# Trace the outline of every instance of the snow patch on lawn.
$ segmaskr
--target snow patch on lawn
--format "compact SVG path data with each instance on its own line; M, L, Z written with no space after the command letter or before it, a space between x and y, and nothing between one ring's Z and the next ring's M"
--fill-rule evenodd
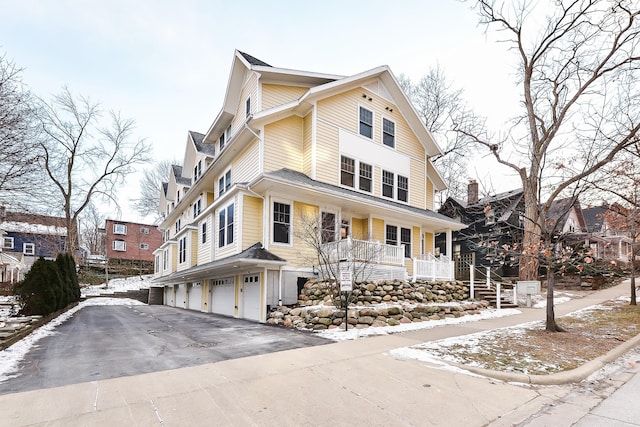
M514 309L503 309L499 310L493 309L486 309L479 314L467 315L457 318L449 318L419 322L415 322L393 326L372 327L360 329L350 325L347 331L341 328L328 329L316 332L322 337L336 341L340 341L351 340L370 336L383 335L425 329L429 329L441 326L462 324L487 319L497 318L520 314L521 311Z
M90 296L114 294L116 292L125 292L129 290L135 290L150 288L153 277L152 275L145 275L141 276L134 276L123 278L113 279L109 281L108 285L103 284L97 285L93 285L81 287L81 294L83 297Z
M0 383L17 376L18 367L20 362L29 351L37 344L40 339L50 336L56 333L55 329L71 317L78 311L88 306L127 305L144 305L142 302L132 299L99 297L86 300L60 315L46 324L36 329L26 337L11 346L0 352Z

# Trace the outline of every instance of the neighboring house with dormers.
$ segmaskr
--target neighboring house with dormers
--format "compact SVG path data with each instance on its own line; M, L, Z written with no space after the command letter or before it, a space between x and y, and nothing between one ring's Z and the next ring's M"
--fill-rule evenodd
M41 257L52 260L65 251L65 243L67 232L65 224L65 218L45 215L6 211L5 206L0 206L0 246L6 262L1 263L6 266L3 270L4 281L15 280L21 280L36 259Z
M124 271L137 270L143 273L149 273L153 272L155 258L154 253L162 243L162 236L156 225L145 224L118 220L107 219L105 227L106 258L109 268L116 271L120 269Z
M173 167L159 197L165 218L159 226L164 240L156 252L155 284L163 290L165 304L265 322L269 306L297 303L300 285L319 273L313 249L298 235L304 216L316 219L326 253L344 254L355 259L368 251L377 254L371 273L375 278L401 278L418 277L452 279L452 264L448 259L435 257L434 236L439 233L450 237L443 252L451 256L451 233L465 226L434 211L435 192L446 187L430 159L441 152L386 65L348 77L274 67L245 53L235 51L222 109L204 134L189 131L183 165Z

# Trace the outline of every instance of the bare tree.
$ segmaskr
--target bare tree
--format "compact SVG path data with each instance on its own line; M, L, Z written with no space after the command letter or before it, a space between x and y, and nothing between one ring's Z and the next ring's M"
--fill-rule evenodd
M4 56L0 56L0 202L4 203L13 204L17 197L26 189L32 186L33 181L29 178L35 170L37 153L35 149L34 135L36 130L32 96L22 83L21 76L22 70Z
M79 217L80 230L82 241L91 254L98 255L105 255L106 251L105 242L105 234L104 230L105 224L105 217L94 204L90 202Z
M640 41L639 4L631 0L591 0L520 2L481 0L476 3L480 21L488 29L496 27L504 43L511 48L517 59L518 86L522 94L522 110L514 117L509 135L501 139L470 129L463 123L458 124L459 132L489 150L498 162L512 169L520 176L525 196L523 250L520 266L521 279L537 278L541 245L551 234L544 220L555 198L578 193L588 177L614 159L617 154L637 141L640 128L640 86L636 85L640 77L640 53L637 46ZM558 331L553 310L553 286L548 286L547 331Z
M157 223L163 219L163 213L159 205L162 183L168 179L172 165L179 163L175 160L163 160L156 163L152 166L144 170L142 178L140 182L140 197L132 200L132 207L143 217L152 217L154 222Z
M43 171L52 184L54 196L47 194L47 203L59 203L66 219L67 235L66 250L73 255L77 248L78 218L92 200L97 199L118 205L117 197L126 177L135 171L135 167L147 159L150 148L143 140L132 140L134 120L122 118L119 113L110 112L108 116L110 122L107 126L101 123L102 113L99 104L81 96L76 97L65 87L50 103L43 101L39 118L42 134L39 144L42 152L41 161Z
M425 125L443 151L442 155L434 156L432 159L447 184L447 190L439 193L441 203L448 197L462 198L465 194L468 175L467 169L469 156L477 151L477 146L455 131L455 124L464 120L469 123L467 116L471 115L462 99L463 90L455 89L447 79L443 70L439 65L431 69L416 83L402 73L399 78L400 85L408 96Z
M301 257L305 258L310 263L318 266L320 277L328 281L332 289L334 305L338 307L344 307L344 301L340 292L340 282L342 271L349 271L354 282L368 279L372 271L373 264L379 260L383 254L383 247L372 242L356 240L347 235L341 236L336 227L335 217L331 213L329 217L324 217L314 210L313 212L298 212L294 236L304 242L306 247L301 253ZM347 295L347 301L351 300L351 295Z

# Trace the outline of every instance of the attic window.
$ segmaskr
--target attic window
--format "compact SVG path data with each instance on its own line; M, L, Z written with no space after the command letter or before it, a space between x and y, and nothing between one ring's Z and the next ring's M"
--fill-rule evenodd
M2 247L5 249L13 249L14 247L14 238L12 237L3 237L2 242Z
M494 210L489 203L487 203L484 208L485 218L485 224L487 225L494 224L495 222L495 212Z

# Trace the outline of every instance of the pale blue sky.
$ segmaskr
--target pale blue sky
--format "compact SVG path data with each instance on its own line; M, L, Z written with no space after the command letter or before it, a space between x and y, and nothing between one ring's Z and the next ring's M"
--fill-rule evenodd
M346 75L355 74L386 63L397 76L403 73L416 80L438 63L456 87L462 88L469 103L478 113L488 116L492 125L499 126L517 101L510 57L504 46L488 40L469 4L451 0L340 1L336 0L309 2L300 1L114 0L0 0L0 50L24 69L23 79L38 96L47 97L66 85L75 93L80 93L137 120L137 136L146 138L153 146L155 159L182 158L187 130L205 132L221 108L233 54L236 48L278 67ZM128 201L123 198L124 220L139 220L127 207Z

